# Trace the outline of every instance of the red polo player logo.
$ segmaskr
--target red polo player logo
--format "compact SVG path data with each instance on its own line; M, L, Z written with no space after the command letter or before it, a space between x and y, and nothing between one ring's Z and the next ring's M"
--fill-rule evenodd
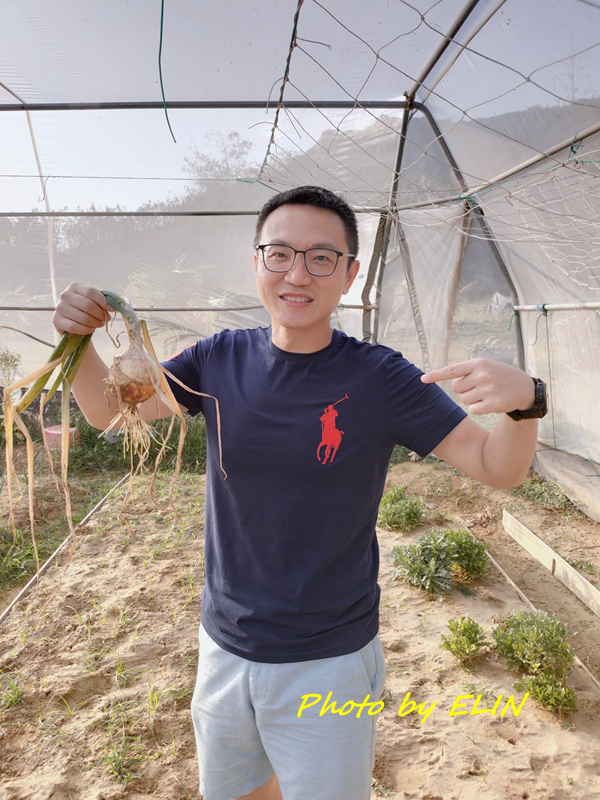
M341 442L343 431L337 429L335 420L339 413L333 407L348 398L347 393L343 398L326 407L323 414L320 418L322 426L322 439L317 450L317 458L322 464L326 464L329 458L329 464L333 461ZM320 454L323 447L325 447L324 457L322 463Z

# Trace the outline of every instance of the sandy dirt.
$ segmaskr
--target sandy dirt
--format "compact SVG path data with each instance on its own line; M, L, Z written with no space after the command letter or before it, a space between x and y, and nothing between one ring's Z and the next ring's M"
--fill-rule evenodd
M64 570L66 556L42 578L38 592L21 601L0 628L0 799L5 800L112 800L116 798L197 799L195 747L188 708L195 677L197 639L203 571L203 478L187 475L179 480L175 494L175 513L158 509L148 498L148 481L140 479L126 525L120 515L121 502L113 499L82 529L68 569ZM487 542L490 552L537 607L557 613L568 627L573 648L592 674L600 679L600 626L596 617L501 529L501 510L506 508L566 558L586 558L600 576L600 525L575 512L555 512L506 492L479 485L438 463L420 462L397 465L390 470L388 484L402 483L429 503L423 525L410 535L381 531L381 634L387 661L385 707L378 717L378 736L372 798L439 800L486 798L593 800L600 797L600 689L583 669L573 667L567 683L576 691L578 711L563 720L527 699L517 717L511 707L500 716L511 694L517 707L523 696L512 687L517 677L490 651L466 671L439 645L449 619L469 614L487 630L508 613L525 607L510 584L495 571L465 594L457 591L435 600L393 579L389 553L395 544L412 541L431 527L464 525ZM408 693L421 709L400 717L397 713ZM484 696L475 710L491 709L502 694L496 713L471 714L478 693ZM461 714L449 713L460 695L474 695L462 701ZM0 596L0 608L5 607L14 592Z

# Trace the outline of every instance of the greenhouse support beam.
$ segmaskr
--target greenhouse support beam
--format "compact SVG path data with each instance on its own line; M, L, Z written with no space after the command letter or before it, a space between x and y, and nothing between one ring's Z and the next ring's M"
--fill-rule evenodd
M491 180L468 190L469 194L476 194L512 176L567 148L569 148L577 142L582 141L590 136L600 132L600 122L579 132L546 150L497 176ZM576 158L572 160L576 164Z
M361 294L361 298L366 309L371 303L371 292L373 288L377 274L387 221L387 213L381 213L379 219L378 225L367 273ZM363 326L363 341L368 342L372 342L372 322L373 314L365 310L363 313L362 328ZM377 296L374 301L379 304L379 299Z
M487 25L491 19L508 0L498 0L497 5L481 18L479 22L476 26L469 34L465 40L460 42L453 42L457 45L458 49L451 57L443 69L436 77L433 83L425 87L425 95L421 98L422 102L426 102L437 86L449 72L471 42L483 29Z
M53 212L46 211L22 212L0 212L0 218L43 217L61 217L65 218L74 217L199 217L258 216L259 210L251 211L149 211L145 212L139 211L123 211L119 212L109 211L102 212L98 211L88 212L57 211ZM388 209L368 207L370 208L355 208L355 213L362 213L377 214L386 213Z
M404 110L394 168L394 177L390 193L389 207L395 211L398 186L410 115L411 107L407 105ZM385 270L393 220L392 216L388 215L385 221L385 226L379 262L379 267L375 285L376 289L376 302L379 303ZM379 326L379 307L372 317L372 328L370 332L373 341L377 342Z
M438 199L423 201L398 208L399 211L412 210L455 202L460 202L487 189L491 188L524 170L554 155L562 150L569 148L576 142L581 141L600 132L600 122L589 127L569 138L536 155L516 166L475 187L468 187L460 194ZM577 163L576 157L571 163ZM420 105L415 102L415 107Z
M61 217L65 218L74 217L183 217L188 216L192 217L201 216L211 217L232 216L257 216L259 212L255 211L156 211L149 212L133 211L114 212L110 211L103 212L99 211L87 212L58 211L50 212L0 212L0 217Z
M157 110L164 111L165 106L169 109L211 110L276 109L279 105L278 101L270 100L260 101L173 101L164 103L155 101L129 102L48 103L24 103L0 104L0 111L86 111L109 110ZM408 100L382 101L285 101L284 106L291 109L304 109L327 108L344 110L353 109L402 109L409 105Z
M223 307L219 306L199 307L135 307L134 311L142 313L192 312L231 312L255 310L264 308L261 304L235 307ZM56 308L53 306L34 307L30 306L0 306L0 311L18 311L53 312ZM339 308L346 309L355 309L371 311L379 307L375 304L348 304L340 303Z
M591 302L589 303L565 303L547 304L525 305L513 305L513 311L537 312L544 313L548 311L585 310L585 309L600 310L600 302Z
M189 312L242 311L262 309L262 304L252 305L236 307L223 307L219 306L201 307L134 307L136 312L156 313L161 312ZM41 307L23 306L0 306L0 311L27 311L46 312L55 310L54 306Z
M414 97L449 46L454 43L454 38L473 12L481 0L471 0L461 12L450 29L447 34L441 34L444 38L407 94L410 97Z
M518 293L504 259L483 212L480 207L467 205L467 211L476 219L482 230L486 239L489 243L495 260L511 291L512 299L514 304L518 303ZM464 177L441 131L429 110L424 105L423 109L425 116L459 184L463 189L463 194L466 194L467 186ZM520 320L517 314L517 334L516 338L517 354L517 365L524 370L525 362L525 350Z

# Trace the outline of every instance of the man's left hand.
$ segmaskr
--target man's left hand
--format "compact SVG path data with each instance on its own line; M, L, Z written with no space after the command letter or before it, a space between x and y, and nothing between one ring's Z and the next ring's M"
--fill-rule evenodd
M469 406L469 411L477 415L508 412L516 409L525 410L535 406L535 386L532 378L520 369L494 360L478 358L430 371L420 378L425 383L435 383L452 379L451 390L458 394L461 402Z

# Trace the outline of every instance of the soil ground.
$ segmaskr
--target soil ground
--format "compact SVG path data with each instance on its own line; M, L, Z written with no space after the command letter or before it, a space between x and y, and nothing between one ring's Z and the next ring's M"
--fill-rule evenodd
M18 603L0 629L0 800L88 800L197 798L195 748L188 706L194 684L203 569L203 477L188 475L179 478L174 495L174 512L158 508L150 499L148 479L137 480L134 500L123 520L120 500L115 495L79 532L77 544L65 571L66 554L42 577L38 590ZM372 798L439 800L486 798L593 800L600 797L600 689L583 669L574 666L566 683L576 690L578 711L563 719L527 700L517 716L510 707L505 715L486 713L470 715L477 694L483 695L479 708L490 708L496 697L523 699L513 686L517 677L490 650L467 671L438 646L450 618L471 614L489 631L498 620L525 607L510 584L496 571L464 593L457 591L434 601L418 590L394 580L390 552L395 544L413 541L430 527L465 526L487 542L490 553L537 607L556 613L568 627L571 645L590 672L600 680L600 626L596 617L501 529L501 512L504 507L566 558L587 560L600 577L600 526L576 511L557 512L508 492L481 486L437 461L398 464L390 469L387 485L403 484L429 504L422 525L409 535L380 530L381 636L387 660L385 707L378 717L378 736ZM424 723L417 712L400 716L397 712L407 694L425 710L436 704ZM449 715L459 695L474 695L463 701L462 714ZM8 604L15 590L0 595L0 609ZM164 506L168 488L161 482L158 493ZM598 587L598 577L585 576Z

